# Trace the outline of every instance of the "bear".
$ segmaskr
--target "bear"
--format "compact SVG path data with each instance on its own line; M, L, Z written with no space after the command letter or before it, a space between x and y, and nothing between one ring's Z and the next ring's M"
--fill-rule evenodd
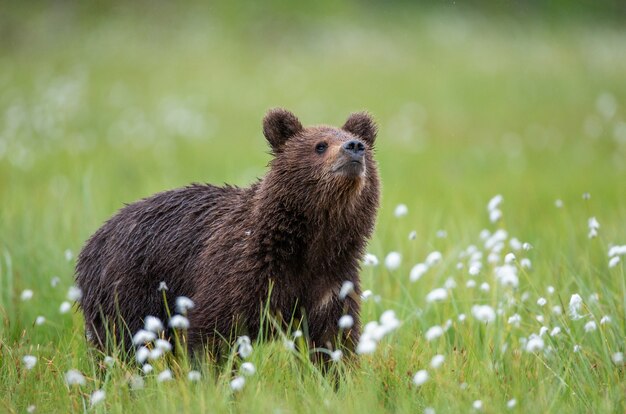
M374 153L377 125L367 112L352 113L341 128L322 125L305 128L294 114L282 108L268 110L263 122L263 133L269 144L271 158L266 175L246 188L197 184L162 192L123 207L87 240L77 259L74 280L83 293L79 305L84 315L86 336L95 347L104 351L112 345L127 352L133 350L133 335L143 328L147 316L154 316L167 323L176 312L173 305L178 297L190 298L193 304L186 315L189 324L185 338L187 351L207 350L221 339L244 335L255 340L263 331L262 321L264 308L283 323L301 321L309 346L313 348L354 350L360 336L360 261L374 229L379 202L380 183ZM340 329L337 322L343 315L351 315L352 327ZM170 340L174 331L165 329Z

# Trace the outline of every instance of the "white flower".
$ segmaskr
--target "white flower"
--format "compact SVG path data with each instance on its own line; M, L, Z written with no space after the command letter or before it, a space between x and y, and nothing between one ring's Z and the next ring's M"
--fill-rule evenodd
M436 412L434 408L430 407L426 407L424 410L423 414L436 414Z
M431 267L441 262L443 257L441 253L438 251L434 251L429 254L428 255L425 260L425 264L430 267Z
M385 332L385 334L390 332L396 329L400 325L400 321L396 317L394 310L387 310L381 314L380 321L381 325Z
M417 236L416 230L415 232L414 230L409 233L408 238L410 240L415 240Z
M430 328L426 331L425 336L428 341L432 341L442 336L444 332L444 329L440 326L437 325Z
M73 385L77 385L82 386L86 384L86 380L82 373L77 370L72 369L68 371L67 371L65 375L65 380L67 384L71 386Z
M367 301L373 294L373 293L370 289L363 291L361 295L361 299L364 301Z
M332 361L337 362L342 358L343 354L344 353L340 350L334 350L336 351L332 351L330 355Z
M376 267L379 263L378 259L375 255L368 253L364 255L363 261L363 265L366 266Z
M612 354L611 358L614 364L619 365L623 364L624 360L624 354L621 352L617 352L613 354Z
M515 237L514 237L509 240L509 244L512 249L516 251L518 251L522 249L522 242L518 239Z
M156 334L153 332L142 329L138 331L137 331L135 335L133 337L133 343L136 345L141 345L145 343L151 342L156 339Z
M539 336L541 337L543 336L548 332L549 328L545 326L542 326L540 329Z
M471 279L466 282L466 287L469 288L474 288L476 285L476 281L472 279Z
M478 262L473 262L469 265L468 272L471 276L477 276L480 272L482 267L482 263Z
M70 301L76 301L76 302L80 301L82 297L82 293L81 289L75 286L70 286L67 293L67 299Z
M130 381L129 381L131 389L136 390L144 388L145 382L142 376L138 375L133 375L130 379Z
M295 342L291 340L285 340L283 343L284 347L289 351L295 351Z
M164 369L157 377L157 381L160 382L165 382L170 380L173 378L172 373L169 369Z
M507 253L504 258L505 264L510 264L514 262L516 258L514 253Z
M114 365L115 361L115 359L114 358L110 356L106 356L103 361L106 366L111 367Z
M603 325L611 322L612 320L610 316L609 315L605 315L601 318L600 323L602 325Z
M483 402L480 400L475 400L472 405L475 410L482 410L483 406Z
M299 338L303 336L303 332L301 330L297 330L293 332L293 337L295 338Z
M513 398L507 402L507 408L511 409L515 407L517 403L516 399Z
M99 389L99 390L94 391L91 395L90 400L90 406L94 406L105 400L106 394L104 390Z
M66 301L65 301L60 305L59 312L62 314L68 313L71 309L72 304L71 306L70 302Z
M144 327L146 331L150 331L155 333L159 333L160 332L164 329L162 321L158 318L153 316L147 316L144 320Z
M506 265L499 266L494 269L495 276L501 285L505 286L509 286L514 288L518 287L519 283L519 279L517 275L518 271L516 267L509 264L504 264Z
M28 301L32 299L33 295L33 291L29 289L26 289L21 292L21 296L20 297L22 301Z
M348 329L352 327L354 323L353 317L350 315L345 315L341 316L338 322L338 325L340 329Z
M189 320L185 317L183 315L179 315L177 314L172 317L169 322L169 326L176 329L188 329L190 325Z
M68 262L72 260L73 258L73 254L71 250L70 249L66 249L64 253L65 258Z
M417 371L413 378L413 383L418 387L422 385L428 380L429 376L428 372L425 370L421 370Z
M608 255L609 258L616 256L622 255L626 255L626 245L614 245L609 248Z
M589 238L593 238L597 236L600 225L596 218L592 217L588 219L589 234L588 235Z
M462 313L458 315L458 321L460 322L464 322L466 318L466 315L463 313Z
M515 314L508 318L508 324L514 325L516 327L520 327L521 317L518 313Z
M483 282L480 286L480 290L484 292L489 292L490 288L489 284L487 282Z
M436 237L439 238L446 238L447 236L448 235L446 230L441 229L436 232Z
M43 316L38 316L35 321L35 324L39 326L44 324L46 321L45 317Z
M201 378L201 374L199 371L193 370L189 372L187 376L188 380L192 382L196 382L200 380Z
M496 223L498 221L502 218L502 211L498 209L496 209L489 212L489 218L492 223Z
M371 354L376 351L377 344L375 340L369 336L362 335L357 346L356 351L357 354Z
M427 265L422 263L419 263L414 266L413 267L410 272L410 280L411 282L415 282L421 278L426 272L428 270L428 266Z
M529 269L532 267L532 263L530 259L526 258L522 258L520 261L520 266L525 269Z
M448 295L446 289L441 288L437 288L430 292L426 297L426 301L430 303L440 301L447 299Z
M581 346L577 344L573 347L573 352L576 353L580 352L581 350Z
M472 314L475 318L481 322L488 323L495 321L496 315L494 310L491 306L487 305L474 305L471 309Z
M435 355L431 360L431 364L430 362L431 367L435 369L439 368L443 364L445 360L445 356L444 355L438 354L439 355Z
M162 339L158 338L160 339L156 339L155 344L155 349L159 349L160 350L164 353L169 352L172 350L172 346L170 342L168 340Z
M573 294L571 297L569 304L569 310L570 318L574 320L576 320L581 318L583 317L579 313L582 308L583 301L581 296L578 294Z
M597 326L595 322L596 321L588 321L584 326L585 333L586 332L592 332L596 330L597 330Z
M27 413L31 414L35 412L36 408L36 406L34 405L29 405L26 409Z
M404 204L401 204L397 205L394 211L394 215L397 217L401 217L407 215L408 213L408 207Z
M609 268L613 268L617 266L621 260L619 256L615 256L611 258L610 259L608 264Z
M243 375L247 376L251 376L255 374L256 370L256 369L253 363L249 362L245 362L241 365L240 369Z
M560 305L556 305L552 307L552 313L556 315L561 315L563 310L562 311L562 307Z
M555 288L552 286L548 286L547 288L547 292L549 295L553 295L555 292Z
M457 287L457 284L453 277L449 277L444 283L445 290L446 289L453 289Z
M550 336L553 337L557 336L561 331L561 328L557 326L558 327L554 327L550 333Z
M522 246L525 251L528 251L532 249L533 247L530 243L526 242L522 244L524 245Z
M153 370L153 366L147 363L142 366L142 372L143 370L144 374L148 374L152 372Z
M158 289L160 291L167 291L168 289L168 287L165 281L161 281L159 284Z
M136 359L138 363L144 363L148 358L150 355L150 351L147 347L143 346L139 348L138 348L136 352Z
M542 307L546 305L547 304L547 300L543 297L540 297L537 301L537 305L542 306Z
M499 194L490 199L487 206L487 211L492 211L498 208L501 204L503 200L503 196Z
M562 200L560 199L556 199L554 205L555 203L555 207L560 209L561 208L565 205L564 204Z
M153 361L159 359L164 353L165 352L161 349L159 348L155 348L151 350L150 349L150 353L148 359Z
M344 281L341 287L339 294L339 300L343 300L354 291L354 283L351 281Z
M22 360L24 365L27 370L29 370L33 369L37 362L37 357L32 355L27 355L22 358Z
M50 283L53 288L57 286L60 282L60 278L58 276L54 276L51 280Z
M250 339L248 336L242 336L237 339L238 351L237 351L242 358L247 358L252 354L253 350Z
M237 392L238 391L242 390L245 384L245 378L241 376L239 376L234 378L234 379L230 381L230 386L232 390Z
M538 322L543 323L545 319L543 315L537 315L535 318Z
M194 306L194 302L189 298L185 296L180 296L176 298L176 311L181 314L185 315L190 308L191 310Z
M395 270L399 268L401 264L402 258L400 253L396 252L391 252L386 256L385 261L385 266L390 270Z

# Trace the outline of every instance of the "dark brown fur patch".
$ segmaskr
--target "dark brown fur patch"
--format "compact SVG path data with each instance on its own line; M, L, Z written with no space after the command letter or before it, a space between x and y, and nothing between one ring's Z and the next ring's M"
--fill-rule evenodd
M275 153L266 176L248 188L222 187L196 184L157 194L124 207L101 227L87 242L78 258L76 280L83 293L81 304L88 332L97 346L104 348L107 329L130 350L131 335L143 327L145 317L152 314L167 323L167 314L159 287L161 280L167 284L166 298L172 312L176 297L187 296L196 303L189 313L188 345L193 350L219 336L229 337L235 329L254 338L259 334L262 307L269 297L270 310L285 317L305 318L312 346L334 347L338 332L337 322L343 314L354 316L355 326L343 334L349 347L353 347L359 337L359 261L374 227L379 200L379 179L372 149L376 132L373 121L362 114L351 116L343 130L326 126L302 128L294 115L284 110L274 110L265 118L264 131ZM337 174L331 170L342 153L341 144L358 138L366 144L364 175L358 176ZM337 296L343 281L353 281L356 293L342 301ZM327 141L329 148L322 155L316 151L316 144Z

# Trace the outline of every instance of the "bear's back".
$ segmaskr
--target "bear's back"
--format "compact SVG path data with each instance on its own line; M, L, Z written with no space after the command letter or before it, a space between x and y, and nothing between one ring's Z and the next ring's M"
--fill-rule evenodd
M101 312L110 317L119 313L132 333L142 328L141 323L145 316L152 315L165 319L165 308L159 287L162 281L169 287L166 292L169 308L173 307L176 296L191 296L194 288L194 279L190 273L207 240L212 236L216 223L233 209L238 207L244 190L233 187L221 187L194 184L186 187L160 193L125 206L99 229L88 241L78 258L76 280L83 293L81 305L87 320L95 320L93 331L87 333L102 344L105 328L99 317ZM170 298L169 291L175 292Z

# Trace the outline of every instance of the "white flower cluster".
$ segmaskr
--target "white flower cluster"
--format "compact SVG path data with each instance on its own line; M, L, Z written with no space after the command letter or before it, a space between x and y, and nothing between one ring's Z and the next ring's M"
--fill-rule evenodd
M387 310L380 316L380 322L374 321L369 322L365 325L357 346L356 351L359 354L371 354L376 350L378 343L383 337L396 329L400 326L400 322L397 318L393 310Z

